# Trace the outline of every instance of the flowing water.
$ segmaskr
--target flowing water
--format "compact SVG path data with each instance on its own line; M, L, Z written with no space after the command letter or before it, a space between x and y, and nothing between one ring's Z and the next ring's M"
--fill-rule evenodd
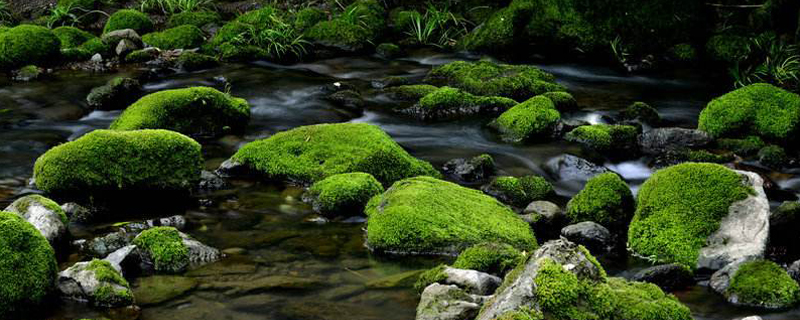
M385 277L410 278L414 272L444 262L449 258L380 257L370 254L363 245L363 220L323 223L301 199L302 189L235 180L232 188L195 196L203 203L185 212L161 212L156 202L148 216L186 215L189 224L186 231L201 241L230 253L226 259L185 274L197 284L193 289L171 300L152 305L142 305L141 319L299 319L402 320L413 319L418 297L408 285L388 286ZM470 57L420 51L402 60L387 61L372 57L348 57L289 66L262 63L225 65L215 69L192 73L176 73L144 84L147 92L198 85L211 86L223 90L229 82L232 94L247 99L252 106L252 120L244 137L229 136L203 143L207 169L214 169L244 143L298 126L334 122L365 122L380 126L413 155L440 167L446 160L488 153L495 157L500 174L514 175L537 174L547 176L565 201L580 190L582 182L559 180L542 169L547 160L565 153L581 155L580 147L562 141L529 145L506 145L484 127L486 120L470 120L441 123L421 123L385 111L391 103L369 84L387 76L423 77L432 66ZM115 74L95 74L61 70L45 80L25 84L0 81L0 205L5 206L25 190L35 159L50 147L74 139L91 130L107 127L120 111L87 111L84 99L91 88L101 85L115 75L138 74L142 70L123 70ZM634 101L644 101L657 108L670 125L694 128L699 111L711 99L727 90L712 83L722 83L690 71L676 71L656 76L627 76L602 67L563 64L539 66L556 75L585 108L565 117L599 123ZM759 312L733 307L701 285L675 294L692 309L696 319L728 319ZM366 111L358 116L337 109L325 100L323 86L342 81L361 89L369 105ZM653 172L646 158L632 161L604 164L624 177L634 190ZM104 316L114 318L123 317L94 310L77 303L63 302L46 311L46 319L74 319ZM627 275L647 264L631 259L603 260L610 274ZM800 189L800 178L790 174L771 173L778 184L794 193ZM108 226L71 226L76 237L100 235ZM765 319L800 319L800 309L765 315ZM60 264L63 269L82 257L72 256Z

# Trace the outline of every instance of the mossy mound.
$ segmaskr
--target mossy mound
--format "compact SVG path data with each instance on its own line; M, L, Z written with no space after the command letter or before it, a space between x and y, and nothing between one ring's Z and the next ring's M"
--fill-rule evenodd
M709 57L714 60L726 63L736 63L746 58L750 51L750 40L745 37L734 35L716 35L709 38L709 39L706 45L706 51Z
M390 94L393 99L405 101L418 101L422 98L438 89L437 87L430 85L422 84L417 85L404 85L393 87L387 88L386 92Z
M774 262L762 260L758 260L743 263L734 274L730 281L730 285L724 293L728 299L735 302L740 305L773 309L778 309L787 308L797 304L800 293L800 288L795 280L782 268Z
M47 240L43 237L37 229L14 213L0 212L0 254L3 258L0 264L0 315L4 318L13 314L21 314L28 308L39 304L53 288L58 270L54 252Z
M317 182L312 185L309 189L309 197L311 198L314 209L326 216L332 217L341 216L352 216L361 215L368 201L373 197L380 194L384 191L383 186L370 174L358 172L334 175Z
M95 130L76 140L54 147L38 158L34 167L34 177L37 187L47 193L84 196L100 193L122 191L184 191L195 185L199 179L203 162L200 145L192 139L178 133L164 130L149 130L127 131Z
M454 268L475 270L500 276L502 276L525 260L525 257L521 251L508 244L490 243L483 243L471 247L461 252L456 260L453 264Z
M409 114L421 120L447 120L461 118L473 115L484 114L497 114L511 108L516 105L515 101L511 99L502 97L486 97L476 96L456 88L442 87L426 95L419 100L419 103L409 108L403 109L402 112Z
M90 39L84 43L78 48L88 53L90 57L95 54L100 54L105 57L110 56L113 52L114 49L111 44L105 43L99 36L94 38Z
M61 42L61 49L73 48L77 48L90 39L95 38L92 34L72 26L63 26L55 28L51 31L57 36Z
M374 0L359 0L346 7L341 15L330 21L322 21L307 29L304 34L308 39L317 44L338 49L345 51L361 51L370 46L373 41L381 34L385 26L385 10L381 4Z
M104 27L103 33L107 33L113 31L127 29L132 29L141 35L149 33L154 30L154 25L150 18L145 14L139 11L128 9L123 9L117 11L109 17Z
M190 51L185 51L177 58L176 62L179 67L187 71L195 71L213 68L219 65L219 61L215 57Z
M533 201L545 200L555 195L553 187L547 180L539 176L530 175L521 177L504 176L495 178L489 184L483 188L484 192L495 197L502 202L519 208L523 208Z
M635 102L619 113L620 117L624 120L637 120L650 125L657 125L661 120L660 116L656 109L647 104L643 102Z
M123 109L133 102L142 94L142 90L140 82L136 79L123 77L115 77L104 85L99 87L93 88L87 96L86 100L89 107L101 110L114 110Z
M33 194L17 199L6 208L10 212L24 214L28 212L28 208L32 205L39 205L56 214L64 225L68 225L68 218L65 212L58 203L41 195Z
M176 13L169 18L167 25L172 28L185 25L190 25L201 28L207 25L221 22L222 20L221 16L216 12L210 11L188 11L186 12Z
M720 165L705 163L685 163L663 169L652 175L642 186L637 195L637 209L629 228L628 237L628 245L635 253L652 259L661 263L678 263L693 269L696 265L699 251L705 245L707 237L717 230L721 219L727 215L731 203L747 198L753 191L743 184L742 177L735 172Z
M121 274L113 267L109 261L94 259L85 265L85 269L94 273L94 278L101 283L92 294L91 298L94 305L104 307L116 307L132 305L134 301L129 284Z
M625 228L630 221L633 215L635 207L634 199L631 191L627 184L615 173L603 173L590 179L582 190L568 202L566 213L573 223L588 221L592 221L611 228Z
M428 83L439 86L448 86L458 88L475 95L484 96L500 96L510 98L519 101L524 101L534 96L548 92L557 91L565 91L564 87L555 83L554 76L533 66L523 65L512 65L498 64L487 61L470 62L456 61L432 69L424 80Z
M152 261L155 270L159 272L176 273L183 271L189 266L189 252L187 246L183 243L183 239L179 231L172 227L156 227L144 231L134 239L133 244L146 253Z
M301 10L295 15L294 26L298 31L304 31L325 20L327 20L327 14L322 10L318 8L314 7L309 7Z
M763 165L770 168L779 169L783 168L789 161L786 152L782 147L774 145L770 145L763 148L759 150L758 154L759 162Z
M244 99L236 98L209 87L194 87L181 89L165 90L150 94L142 98L129 107L111 124L110 129L119 130L160 129L166 129L183 133L192 136L215 137L229 132L237 133L243 131L249 121L250 113L250 106Z
M158 48L167 50L176 49L188 49L200 47L205 42L205 38L202 31L197 27L193 25L182 25L164 31L145 34L142 38L143 42L147 44Z
M575 98L570 93L563 91L554 91L541 94L541 95L546 97L552 101L556 109L560 111L572 111L578 109L578 104Z
M552 135L561 118L561 114L556 109L552 100L543 96L537 96L517 105L503 113L489 125L500 132L504 140L512 142L522 142L527 140L542 139L549 139Z
M403 180L397 182L383 194L370 200L365 211L368 217L367 230L367 245L373 250L380 252L436 254L452 254L474 245L487 242L505 243L522 250L532 250L538 245L529 225L507 207L496 200L477 191L430 177L416 177Z
M31 25L20 25L0 34L0 69L11 69L33 64L34 65L47 65L55 63L60 56L61 42L57 36L49 29L43 27Z
M698 128L709 133L713 138L736 137L748 135L756 135L766 140L783 143L787 143L796 137L800 120L800 96L769 84L762 83L743 87L712 100L700 114Z
M264 175L269 179L307 183L313 183L335 174L355 172L362 172L371 174L385 186L404 178L422 175L441 176L428 162L413 158L377 126L357 123L344 123L342 124L324 124L301 127L278 133L268 138L249 143L239 150L231 159Z
M568 141L576 142L591 150L602 153L618 151L631 151L638 146L638 130L636 127L627 125L616 125L598 124L594 125L581 126L570 131L565 137Z
M755 154L767 145L760 137L756 136L748 136L741 139L737 139L725 138L717 140L717 145L721 148L725 150L731 151L739 155L743 156L747 156Z

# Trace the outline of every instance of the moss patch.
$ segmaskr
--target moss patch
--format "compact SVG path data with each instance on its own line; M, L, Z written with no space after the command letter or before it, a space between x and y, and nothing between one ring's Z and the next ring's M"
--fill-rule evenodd
M459 254L457 259L453 264L454 268L475 270L492 274L502 276L525 260L525 257L521 251L508 244L488 243L483 243L468 248Z
M50 30L43 27L31 25L20 25L0 34L0 69L11 69L31 64L38 65L47 65L55 63L60 55L61 42L57 36Z
M750 40L745 37L734 35L716 35L709 38L709 39L706 45L706 51L710 58L717 61L728 63L735 63L745 59L750 52Z
M304 31L312 27L322 21L327 20L327 14L319 8L313 7L310 7L299 10L295 16L294 27L299 31Z
M626 227L634 212L635 203L631 191L626 183L616 173L605 173L596 176L590 179L582 190L568 202L566 213L573 223L588 221L592 221L608 227Z
M68 224L68 218L66 214L62 208L54 201L50 199L43 196L34 194L23 197L16 200L7 209L17 213L23 214L27 212L29 207L33 204L37 204L42 206L48 210L57 214L62 222L66 225Z
M504 176L493 179L484 189L485 192L497 198L503 202L518 207L523 208L533 201L545 200L555 194L553 187L547 180L539 176L530 175L521 177Z
M520 142L528 140L541 139L547 139L551 137L561 117L559 112L551 100L543 96L537 96L515 106L502 114L489 125L498 130L502 135L504 140L514 142Z
M427 287L432 284L437 282L444 281L447 277L443 270L448 266L442 264L431 269L427 270L421 274L415 283L414 287L416 291L421 293Z
M356 215L361 215L368 201L374 196L381 194L384 190L382 185L370 174L358 172L334 175L315 183L310 187L309 192L314 208L321 213L327 216L347 215L351 216Z
M761 260L743 263L733 276L729 286L725 293L728 298L735 296L738 303L749 306L769 308L786 308L796 304L800 295L800 288L795 280L790 277L785 270L773 262Z
M511 99L502 97L486 97L476 96L456 88L442 87L428 94L421 98L418 104L413 107L406 109L405 112L413 114L416 117L423 120L441 120L452 119L479 114L494 114L505 111L516 105L515 101Z
M150 45L164 50L179 49L188 49L200 47L205 42L205 38L202 31L197 27L193 25L183 25L163 31L146 34L142 37L143 42Z
M402 85L400 86L387 88L386 91L391 94L394 99L405 101L417 101L429 94L437 90L438 88L434 86L430 85L421 84L419 85Z
M627 125L614 125L598 124L594 125L581 126L569 132L565 137L569 141L580 143L587 148L599 152L608 152L625 150L629 150L638 145L637 139L638 131L636 127Z
M104 27L103 33L107 33L113 31L127 29L132 29L141 35L142 35L152 32L154 29L153 23L147 15L139 11L128 9L123 9L117 11L110 16Z
M189 263L188 249L184 244L179 231L172 227L156 227L144 231L135 238L133 243L141 249L146 251L150 256L154 264L155 270L163 272L174 273L180 272L185 270Z
M461 89L475 95L484 96L500 96L510 98L519 101L524 101L534 96L553 91L565 91L564 87L555 83L554 76L535 67L526 65L513 65L497 64L487 61L470 62L456 61L432 69L425 80L428 83L439 86L449 86Z
M61 48L76 48L91 39L96 37L92 34L82 30L75 27L67 26L63 26L55 28L51 31L57 36L61 42Z

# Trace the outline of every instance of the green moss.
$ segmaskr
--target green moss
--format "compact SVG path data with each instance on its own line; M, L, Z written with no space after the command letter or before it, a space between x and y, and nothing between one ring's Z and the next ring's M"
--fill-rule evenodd
M625 150L633 147L637 145L638 131L636 127L627 125L616 125L599 124L591 125L581 126L569 132L565 137L569 141L580 143L588 148L598 152L611 152L617 150Z
M113 268L110 262L105 260L94 259L87 265L86 270L94 271L96 280L103 282L107 282L115 284L126 287L130 284L123 278L117 270Z
M95 38L90 39L81 45L80 48L84 50L89 53L90 57L95 54L100 54L105 57L111 55L113 49L110 44L105 43L99 38L95 37Z
M247 24L251 25L260 26L269 26L274 24L274 19L282 13L279 10L271 6L266 6L259 9L249 11L237 17L236 21Z
M687 43L682 43L674 46L669 50L668 55L673 59L678 62L693 62L698 59L698 55L697 51L691 44Z
M738 303L745 305L757 307L776 308L784 308L792 306L796 304L800 295L800 288L797 283L787 273L783 268L773 262L764 260L757 260L743 263L733 276L729 286L725 293L727 297L735 296Z
M620 117L625 120L638 120L651 125L656 125L662 120L659 114L656 109L647 104L643 102L635 102L619 113Z
M393 95L394 98L398 100L409 101L417 101L429 94L437 90L438 88L434 86L430 85L421 84L419 85L402 85L400 86L387 88L386 91Z
M749 135L757 135L766 140L786 143L796 136L800 119L800 96L768 84L753 84L733 91L711 101L701 113L699 119L699 129L705 131L715 138Z
M220 60L227 61L241 61L264 60L268 59L272 56L267 51L259 47L251 45L238 45L230 43L224 43L218 47Z
M486 189L486 192L494 195L503 202L507 203L516 207L524 207L534 201L544 200L554 195L555 193L552 185L543 177L530 175L521 177L504 176L493 179Z
M376 47L376 53L380 56L384 58L389 59L398 57L402 55L403 51L401 47L395 44L389 43L382 43Z
M156 51L142 49L140 50L136 50L131 52L125 56L125 61L131 63L141 63L153 60L158 56L158 52Z
M620 278L610 278L608 282L613 299L612 307L618 315L616 319L634 319L649 320L678 319L688 320L692 319L689 308L683 305L673 296L665 293L654 284L638 282L630 282Z
M519 250L508 244L488 243L483 243L468 248L460 253L457 259L453 264L454 268L475 270L492 274L502 276L525 260L525 256Z
M504 140L516 142L537 139L546 139L550 137L555 129L561 117L559 111L555 109L553 102L549 99L543 96L537 96L515 106L502 114L489 125L501 132L503 136Z
M183 244L183 240L178 230L172 227L156 227L144 231L135 238L133 244L149 253L155 266L156 271L175 273L185 270L189 263L188 248Z
M368 41L370 34L366 29L359 25L338 19L328 21L323 21L318 23L306 31L304 34L308 39L326 46L336 47L341 49L357 51L362 50L368 45Z
M367 230L367 244L371 249L381 252L416 253L456 253L467 247L484 242L506 243L523 250L531 250L537 246L535 237L529 226L507 207L494 199L478 191L462 187L452 183L429 177L414 177L397 182L382 195L374 197L368 204L365 211L368 217Z
M76 140L54 147L38 158L34 167L34 177L38 188L48 193L82 195L123 190L186 190L191 187L198 181L202 165L201 147L197 142L181 134L164 130L117 131L103 130L95 130Z
M564 91L545 92L541 95L546 97L552 101L556 109L560 111L570 111L574 110L578 108L577 102L573 96L569 93Z
M168 26L172 28L185 25L190 25L201 28L209 24L219 23L222 20L220 16L217 12L209 11L187 11L172 15L168 21Z
M245 34L250 31L250 25L237 21L231 21L222 26L210 41L209 45L215 47L221 46L226 43L241 37Z
M95 304L99 306L125 306L133 304L134 301L133 296L129 289L120 289L108 284L103 284L98 287L93 294L92 298Z
M461 89L475 95L486 96L500 96L510 98L520 102L540 94L553 91L565 91L564 87L554 82L554 76L533 66L496 64L488 61L469 62L461 61L456 61L432 69L425 80L428 83L439 86L449 86Z
M740 155L745 156L754 154L767 145L760 137L756 136L748 136L743 139L733 139L725 138L717 140L718 146L723 149L728 150Z
M269 138L249 143L239 150L232 159L250 167L271 179L296 181L308 183L318 181L334 174L354 172L362 172L371 174L380 182L387 185L404 178L422 175L441 176L429 163L413 158L377 126L357 123L344 123L342 124L324 124L301 127L278 133Z
M629 187L616 173L605 173L596 176L590 179L582 190L568 202L566 213L573 223L588 221L592 221L608 227L626 227L633 215L634 207L634 200Z
M22 313L29 307L39 304L53 288L58 270L54 252L47 240L30 224L14 213L0 212L0 254L3 258L0 264L0 316L5 317L13 313Z
M328 216L345 215L361 215L366 204L372 197L380 194L384 191L383 186L370 174L358 172L334 175L317 182L310 187L309 193L313 199L314 208L323 214Z
M693 162L700 162L721 163L725 163L730 162L734 160L734 156L729 153L717 154L709 152L705 150L689 150L686 155L686 160Z
M705 245L707 237L718 229L720 220L728 214L728 209L732 203L744 199L753 191L742 183L742 178L736 173L720 165L714 164L685 163L660 170L651 176L642 186L637 195L637 210L630 225L628 236L629 247L637 254L645 256L662 263L678 263L693 269L696 263L699 250Z
M184 25L158 32L150 33L143 36L142 39L145 43L158 48L167 50L174 49L187 49L200 47L205 42L205 38L202 31L197 27L193 25Z
M781 146L771 145L763 148L758 152L759 162L763 165L772 168L781 169L788 161L788 157L785 150Z
M95 36L87 32L74 27L68 26L60 26L62 27L54 28L52 32L58 37L61 42L61 48L75 48L80 46L87 41L95 37Z
M27 212L29 207L32 203L36 203L42 206L48 210L53 212L57 214L62 222L66 225L68 224L68 218L66 214L62 208L54 201L50 199L40 195L29 195L24 197L23 197L16 200L6 209L17 213L23 214Z
M425 288L434 283L439 283L437 282L443 281L447 278L446 274L442 271L448 266L442 264L437 266L422 273L417 280L414 285L415 290L421 293Z
M243 131L250 117L250 106L244 99L236 98L209 87L193 87L181 89L166 90L147 95L127 108L111 125L109 129L120 130L159 129L167 129L195 136L218 136L225 133Z
M177 59L177 64L183 69L189 71L194 71L213 68L219 65L217 59L211 56L189 51L182 53Z
M139 11L128 9L122 9L111 15L105 25L103 33L107 33L113 31L125 29L132 29L141 35L142 35L152 32L154 29L153 23L147 15Z
M518 41L523 41L517 37L525 27L526 21L532 16L534 4L529 1L513 1L511 5L496 12L480 27L475 29L462 40L462 47L472 51L496 52L511 47Z
M53 64L60 56L61 41L52 31L46 28L32 25L20 25L0 34L0 69L11 69L31 64L40 65L44 65Z
M85 61L91 58L93 54L86 50L82 48L69 48L61 50L61 56L64 61L68 62L81 61Z
M428 94L421 98L418 105L411 109L415 116L427 120L439 120L457 118L470 115L479 114L490 114L504 111L516 105L515 101L511 99L502 97L486 97L476 96L456 88L442 87Z
M707 54L713 59L719 61L729 63L735 63L745 59L750 52L750 40L745 37L733 35L716 35L709 38L706 47Z
M320 9L315 7L310 7L299 10L295 16L294 27L299 31L304 31L312 27L318 23L325 20L328 18L326 13Z

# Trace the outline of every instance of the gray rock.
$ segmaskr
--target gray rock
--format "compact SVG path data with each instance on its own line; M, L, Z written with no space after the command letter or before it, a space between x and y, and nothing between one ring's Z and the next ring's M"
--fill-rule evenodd
M458 269L450 267L446 267L442 272L446 275L446 279L442 281L446 284L452 284L464 289L469 293L481 295L490 295L499 287L502 282L501 278L485 273L473 270Z
M459 158L450 160L443 165L443 172L459 181L466 183L478 183L486 181L495 171L495 165L491 156L487 155L480 155L469 159Z
M59 273L57 287L62 297L66 299L87 302L98 307L121 307L133 305L133 298L131 290L127 283L116 270L105 265L99 263L99 261L91 262L80 262L69 268ZM115 273L121 281L113 281L113 279L98 279L98 269L105 273Z
M759 316L750 316L746 317L738 319L739 320L764 320Z
M706 239L706 245L700 251L697 263L697 269L718 270L735 261L742 261L762 258L766 249L769 233L769 219L770 215L769 204L763 186L763 179L756 173L741 171L735 171L742 176L745 184L750 186L756 193L745 199L732 204L726 217L721 220L719 229Z
M202 243L181 232L180 233L183 245L187 247L188 251L188 264L184 265L173 265L170 270L163 270L157 269L152 257L151 253L141 248L137 248L134 253L135 256L128 255L123 261L123 264L128 264L127 259L135 259L139 261L141 270L145 271L146 273L153 272L180 273L192 268L196 268L219 260L225 256L218 250Z
M587 181L594 176L603 173L610 172L610 170L587 160L572 155L566 154L548 160L544 168L547 171L553 176L559 180L580 181Z
M787 271L788 273L795 281L800 282L800 260L797 260L790 265Z
M658 155L666 152L690 148L700 148L709 145L713 140L708 134L700 130L680 128L656 128L643 133L639 138L639 143L643 152L652 155Z
M94 212L90 209L73 202L69 202L61 205L61 207L64 211L71 221L83 222L90 221Z
M641 270L632 276L630 280L641 282L647 282L655 284L666 291L671 291L688 287L695 283L691 270L679 264L665 264L651 267Z
M418 320L466 320L473 319L479 311L484 298L468 294L454 285L443 285L435 283L425 288L421 296L415 319Z
M66 225L62 219L66 216L62 208L50 200L41 196L35 195L30 195L18 199L5 208L4 211L18 214L20 216L36 228L48 241L51 245L55 246L66 237L67 231Z
M328 96L327 100L334 104L335 106L350 112L361 112L365 106L365 102L360 93L353 90L341 90L343 91L338 91Z
M564 211L557 204L547 201L533 201L523 211L523 213L520 217L531 225L537 235L537 239L553 239L560 237L560 230L568 224L568 219Z
M124 109L137 100L142 94L142 86L138 80L124 77L109 80L105 85L93 88L86 98L87 104L92 108L102 110L107 110Z
M101 54L99 53L95 53L90 59L91 62L97 63L101 63L103 60L103 58Z
M746 261L737 261L727 265L713 273L709 281L709 287L718 293L724 295L728 288L733 277L739 269L739 267Z
M123 272L122 266L124 261L132 254L136 251L136 245L127 245L109 254L104 260L108 261L112 266L116 270L121 273Z
M249 167L231 158L232 159L225 160L215 172L219 176L225 178L236 177L246 175L250 171Z
M585 246L593 252L600 253L609 252L613 245L613 237L608 229L597 223L590 221L586 221L567 226L561 229L561 235L568 240Z
M199 189L208 191L219 190L224 188L228 185L226 181L221 177L217 173L203 170L201 173L201 179L198 186Z
M75 241L80 252L87 255L98 258L104 257L121 248L130 245L135 237L144 230L159 226L168 226L181 230L185 228L186 222L184 216L175 216L161 218L129 223L121 227L117 231L86 241L81 242Z
M138 46L132 41L125 39L121 39L115 48L115 52L119 57L123 57L127 55L127 54L141 48Z
M118 43L123 40L127 40L131 42L137 46L142 46L143 42L141 37L135 30L131 29L124 29L120 30L117 30L106 33L101 36L101 40L106 43L110 44L114 44Z

